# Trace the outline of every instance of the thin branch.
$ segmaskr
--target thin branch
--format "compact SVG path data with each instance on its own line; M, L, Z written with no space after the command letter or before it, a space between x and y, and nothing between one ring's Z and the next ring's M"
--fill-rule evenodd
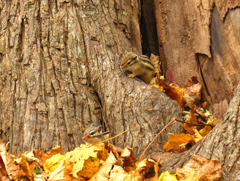
M115 138L119 136L128 131L130 130L128 129L115 136L107 139L101 142L106 142Z
M164 130L176 121L176 118L175 118L167 124L155 137L143 152L141 155L139 160L142 160L144 157L145 153L157 138Z

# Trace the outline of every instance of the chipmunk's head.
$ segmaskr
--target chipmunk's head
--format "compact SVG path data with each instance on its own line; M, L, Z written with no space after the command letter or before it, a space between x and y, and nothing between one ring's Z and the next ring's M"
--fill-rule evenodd
M126 55L125 54L123 58L122 58L120 67L122 70L126 69L126 70L130 67L134 65L138 60L138 55L136 53L132 52L128 52Z
M103 141L104 138L102 136L102 126L96 126L92 125L84 131L82 139L84 141L87 143L92 144Z

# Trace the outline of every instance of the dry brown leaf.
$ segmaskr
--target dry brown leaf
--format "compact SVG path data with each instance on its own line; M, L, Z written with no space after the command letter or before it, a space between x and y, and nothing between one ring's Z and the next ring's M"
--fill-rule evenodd
M150 168L153 167L155 168L153 170L152 168L152 172L156 173L154 175L154 176L148 179L144 179L147 181L153 181L158 180L158 163L151 159L145 159L143 160L137 164L136 165L136 171L138 171L141 175L145 176L146 173L150 170L151 170Z
M2 140L0 144L1 149L0 156L0 161L1 159L0 164L1 168L0 168L2 175L7 177L7 176L12 180L16 180L18 178L19 174L19 166L15 164L14 159L15 158L17 157L15 156L14 156L8 153L7 152L5 148L5 146Z
M198 120L196 114L195 116L196 110L196 106L194 105L192 106L191 107L190 113L191 119L191 123L196 124L198 124Z
M186 82L185 83L183 88L184 92L184 94L188 94L190 96L195 99L195 102L199 102L201 99L202 84L198 83L200 82L198 81L196 76L193 76L191 79Z
M122 150L121 158L123 158L123 163L122 167L127 171L130 171L135 169L135 156L131 148L127 147L125 148L124 148L123 152Z
M195 181L193 180L200 181L204 181L206 180L211 181L215 181L219 180L222 176L222 170L220 162L216 160L206 159L205 158L198 155L193 157L192 158L183 168L177 168L177 176L179 181Z
M176 151L181 152L186 150L185 146L190 143L192 145L196 144L195 143L195 139L194 136L193 136L189 134L174 134L168 133L169 137L169 141L164 145L164 149L167 151L170 151L172 149L176 149Z

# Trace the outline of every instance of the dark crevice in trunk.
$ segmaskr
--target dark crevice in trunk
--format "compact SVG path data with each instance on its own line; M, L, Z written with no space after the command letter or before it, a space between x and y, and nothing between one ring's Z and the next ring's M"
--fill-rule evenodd
M142 42L142 54L150 56L151 54L151 53L155 55L159 55L158 44L157 31L156 26L156 22L154 12L154 4L153 0L142 0L141 3L141 12L140 25L140 29L142 37L141 36Z

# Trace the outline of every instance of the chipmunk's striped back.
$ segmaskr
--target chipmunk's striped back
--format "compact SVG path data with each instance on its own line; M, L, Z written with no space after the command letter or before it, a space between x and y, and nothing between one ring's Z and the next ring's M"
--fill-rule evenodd
M133 77L138 76L145 82L149 84L155 74L155 69L153 65L150 61L148 57L144 55L139 55L133 52L130 52L126 54L122 59L120 68L124 70L127 70L133 73L128 77Z

